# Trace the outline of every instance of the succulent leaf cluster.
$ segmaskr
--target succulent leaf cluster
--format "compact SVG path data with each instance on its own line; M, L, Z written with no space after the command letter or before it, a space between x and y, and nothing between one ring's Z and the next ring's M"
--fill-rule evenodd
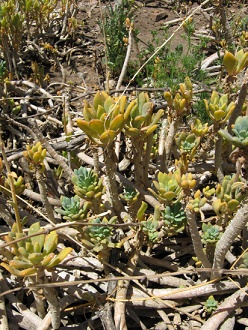
M158 232L159 225L158 221L153 217L150 217L150 218L144 221L141 221L141 228L144 233L145 233L147 237L148 243L154 243L158 240L159 236L159 230Z
M184 190L193 189L195 188L196 184L197 183L195 179L193 179L193 174L189 172L189 173L182 174L181 177L180 181L180 185Z
M202 124L201 120L197 118L194 122L194 123L191 124L191 132L197 136L198 137L202 137L206 134L207 134L209 128L208 127L208 123Z
M93 104L89 104L88 101L84 100L84 106L83 113L84 119L78 119L77 122L78 127L85 132L92 142L98 145L105 146L112 143L117 135L121 132L127 120L131 110L134 105L134 101L127 105L127 100L125 96L121 96L120 98L116 100L103 91L101 92L98 91L94 97Z
M44 163L43 163L46 156L46 149L43 149L43 148L40 142L37 142L36 144L31 147L32 146L28 145L26 147L27 150L23 152L23 155L28 162L29 164L30 169L33 170L34 168L38 169L37 168L42 172L44 172L45 168Z
M235 53L235 55L227 51L226 52L223 59L223 63L227 71L229 76L234 76L241 72L244 68L248 66L248 52L244 52L244 51L245 50L241 49Z
M83 219L86 217L88 209L89 209L89 204L90 203L86 202L82 205L79 197L77 195L70 198L63 196L62 195L60 199L62 208L59 208L55 209L56 212L62 215L65 220L75 221Z
M163 116L164 112L161 108L157 113L153 114L153 105L152 101L151 103L147 94L142 92L138 96L135 100L130 103L130 107L132 104L131 110L126 122L125 127L125 132L128 136L138 138L143 138L149 135L156 130L159 119Z
M112 217L109 221L105 216L103 219L99 218L95 218L90 221L92 225L90 225L84 228L84 231L82 243L86 246L90 248L94 251L98 253L103 250L109 250L109 248L114 248L116 244L111 241L111 237L113 233L113 227L107 225L111 224L110 225L116 222L117 217Z
M202 230L203 232L201 236L202 240L204 244L212 244L210 245L216 244L219 240L222 234L219 226L215 225L213 225L210 223L203 223L202 226Z
M28 231L28 235L39 234L36 236L28 237L22 232L18 232L16 224L14 224L11 231L4 238L8 244L17 239L23 238L23 239L10 245L10 251L6 251L4 261L0 265L12 274L16 276L23 277L37 274L40 268L49 270L61 263L64 259L72 250L69 246L56 255L54 252L58 244L58 235L55 230L46 235L42 233L39 222L38 222L31 225Z
M168 115L172 118L179 118L185 115L186 114L191 103L193 91L193 87L191 82L189 78L187 77L186 76L185 82L180 84L179 86L179 90L177 92L174 97L172 93L168 91L164 93L164 97L167 102L168 106L170 110Z
M193 158L200 143L200 137L195 135L194 133L182 132L175 138L176 143L179 148L181 153L183 154L187 154L191 160Z
M211 297L210 295L204 304L206 309L208 313L212 313L217 309L218 305L218 301L216 301L214 297L211 294Z
M239 178L237 182L236 180L236 175L226 175L223 180L222 184L218 184L216 188L216 197L217 197L213 202L212 207L213 205L213 209L217 215L220 215L226 213L230 213L230 214L236 211L242 201L246 196L246 189L245 191L246 184Z
M218 93L219 92L213 91L209 102L205 99L204 101L206 110L210 118L215 122L221 123L225 123L230 117L235 107L235 103L233 102L229 102L228 98L228 94L225 94L220 97Z
M18 175L14 172L11 172L10 176L11 175L15 190L15 192L17 195L21 195L25 189L25 185L24 178L21 176L16 176ZM4 182L4 186L8 189L11 190L10 185L10 179L7 177Z
M170 236L174 235L183 231L187 222L186 214L182 205L180 201L176 203L171 205L167 205L164 210L161 211L162 217L162 218L164 222L165 231L167 232L168 236Z
M101 177L99 180L98 174L91 169L84 167L81 166L79 169L75 169L71 180L74 185L75 194L84 199L88 199L89 200L95 198L100 198L102 194L104 191L103 183L103 179Z
M177 170L174 172L165 173L159 172L157 178L158 181L153 181L153 183L157 191L158 192L156 192L150 188L149 189L155 197L156 196L160 201L165 202L175 202L179 200L181 196L180 194L182 190L182 188L180 185L181 178L181 174L179 170Z
M120 194L120 197L124 200L129 204L131 204L137 201L139 193L134 189L126 187L125 189L124 187L124 190L122 194Z
M248 145L248 116L239 116L236 120L234 126L232 130L235 136L232 136L227 130L221 129L219 130L219 134L226 140L236 146L242 149L246 148Z
M207 200L207 198L206 197L202 197L202 194L200 190L197 190L194 194L193 198L191 198L188 202L187 207L190 211L198 213L200 210L205 204Z

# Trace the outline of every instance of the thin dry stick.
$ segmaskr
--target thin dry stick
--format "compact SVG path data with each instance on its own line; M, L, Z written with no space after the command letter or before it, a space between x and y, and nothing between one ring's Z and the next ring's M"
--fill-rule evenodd
M40 317L33 313L23 304L20 301L16 296L11 293L7 293L3 294L5 295L12 307L13 308L15 308L20 312L22 316L28 320L33 327L33 329L38 329L40 324L42 323L42 321ZM4 279L0 279L1 289L6 292L10 292L10 288L9 287Z
M108 53L107 55L108 50L107 45L107 40L104 25L104 18L102 8L101 0L99 0L99 4L100 12L101 21L103 28L103 39L105 50L105 60L106 78L106 89L108 93L109 91L109 77L108 60Z
M36 178L38 183L41 199L43 204L45 208L47 213L47 217L49 218L51 222L55 223L56 222L55 219L52 206L50 204L48 200L46 189L44 182L43 174L37 169L36 172Z

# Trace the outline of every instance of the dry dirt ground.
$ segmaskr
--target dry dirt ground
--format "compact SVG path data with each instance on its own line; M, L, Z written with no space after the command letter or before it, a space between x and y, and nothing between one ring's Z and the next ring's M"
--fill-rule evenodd
M88 1L78 1L78 7L79 11L77 16L79 24L83 23L82 33L77 43L82 49L82 53L74 53L71 59L69 58L68 62L64 64L66 82L85 87L88 91L98 89L104 88L104 82L106 79L106 72L104 62L104 44L102 35L99 24L101 20L101 11L99 7L99 1L92 0ZM196 8L200 2L162 0L158 1L147 0L149 1L135 1L136 8L134 19L134 25L138 30L138 48L140 52L145 49L149 43L153 43L157 47L165 41L165 35L164 28L167 23L174 20L179 20L173 24L169 24L167 31L167 37L171 35L184 18ZM195 12L194 19L196 31L200 33L204 31L205 35L211 34L209 27L209 15L205 10ZM230 7L228 5L228 13L229 17L244 17L247 13L246 0L241 1L233 1ZM186 40L182 37L183 29L180 29L170 41L170 46L172 50L179 44L186 45ZM103 15L106 15L106 6L110 4L112 6L119 4L121 0L101 1ZM55 80L60 77L58 68L49 72L51 78ZM133 46L132 51L131 59L137 58L137 48ZM214 49L206 49L206 57L216 50ZM157 39L160 41L154 41L153 31L157 31ZM115 80L119 77L113 77Z

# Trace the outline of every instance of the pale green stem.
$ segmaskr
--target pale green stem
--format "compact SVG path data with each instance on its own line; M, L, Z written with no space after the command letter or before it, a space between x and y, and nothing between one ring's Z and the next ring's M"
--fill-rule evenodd
M193 246L195 254L199 261L201 261L203 265L203 267L207 268L211 268L211 264L206 255L204 252L203 247L197 226L196 221L195 213L186 208L187 223L188 223L189 228L191 236Z
M117 285L119 289L117 290L114 308L114 317L115 325L117 329L128 330L126 322L126 304L123 300L127 299L126 298L129 285L130 281L128 280L119 280ZM126 273L129 277L133 275L140 256L140 245L139 233L137 233L135 239L136 245L137 246L133 247L133 252L129 259L127 264Z
M241 232L244 228L246 224L248 221L248 205L244 202L242 207L238 210L236 214L229 224L218 242L216 246L214 257L213 266L214 269L222 269L224 264L225 257L228 251L236 238ZM212 273L212 277L213 279L219 277L219 272L217 271ZM246 198L246 202L247 204L247 200Z
M55 288L49 287L45 287L44 290L44 295L48 303L49 307L49 311L51 315L51 320L52 328L55 329L59 329L61 321L60 314L60 309L56 291Z
M148 178L148 168L150 163L151 157L151 153L153 145L153 134L151 134L147 137L146 142L146 146L145 155L143 158L143 168L144 166L143 179L144 185L146 188L150 186Z
M165 118L162 122L161 128L159 134L158 153L157 160L157 164L159 171L164 172L166 171L165 160L166 153L165 150L165 138L167 133L168 125L168 120L166 119Z
M133 158L134 168L135 184L140 187L143 188L144 188L144 165L142 161L142 158L144 146L144 141L143 139L137 140L134 138L131 139L132 143Z
M124 212L124 207L120 200L116 181L115 176L117 163L116 161L116 157L115 152L113 148L113 145L105 147L105 148L103 152L104 156L104 161L106 168L106 173L108 190L110 197L110 203L117 215L120 215L123 210Z
M222 183L224 176L222 165L223 161L222 156L222 148L223 140L222 136L219 135L218 132L219 129L222 128L222 124L220 124L217 122L215 122L214 125L214 131L216 134L215 153L215 161L214 159L215 167L215 172L219 181L219 183Z
M179 121L173 120L172 121L169 126L168 134L165 141L165 160L164 167L167 172L168 159L169 160L171 154L173 142L174 142L174 138L177 131L179 125Z

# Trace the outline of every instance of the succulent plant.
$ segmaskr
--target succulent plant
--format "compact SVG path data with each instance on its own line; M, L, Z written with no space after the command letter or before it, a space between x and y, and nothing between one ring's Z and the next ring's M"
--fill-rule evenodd
M179 170L177 170L174 172L165 173L159 172L158 175L158 181L153 181L153 183L157 191L157 193L150 188L148 188L152 193L154 195L161 201L166 202L174 202L178 201L181 197L181 193L182 189L180 185L181 178L181 174Z
M77 195L82 198L90 200L94 198L100 198L103 192L104 192L103 181L102 179L99 179L97 173L95 172L91 169L84 167L81 166L78 170L76 168L74 171L74 175L73 175L71 180L74 185L74 190Z
M220 238L222 234L220 230L220 227L216 225L212 225L211 223L203 223L202 225L202 229L203 233L201 236L202 240L204 244L216 244Z
M227 51L226 52L223 59L223 63L227 71L229 76L234 76L241 72L248 64L248 52L244 53L244 52L243 48L234 54L233 56L233 54Z
M126 187L128 188L124 188L123 194L120 194L120 197L125 200L128 204L132 204L132 203L136 202L139 194L135 189L130 188Z
M187 208L191 211L196 212L196 213L200 211L201 207L203 207L205 204L207 200L207 198L205 197L201 197L201 195L202 195L200 190L197 190L194 194L194 198L190 199L187 205Z
M193 178L193 177L192 173L185 173L187 174L182 174L180 182L180 186L185 190L187 190L195 188L196 184L196 180L194 179Z
M60 214L62 215L65 220L75 221L80 220L85 218L90 205L88 204L90 203L86 202L82 205L81 204L79 196L77 196L77 195L70 198L63 196L62 195L60 199L62 208L56 208L55 211Z
M40 172L44 172L45 168L44 164L43 162L46 156L46 149L43 149L43 148L40 142L37 142L36 144L31 147L32 146L28 145L26 147L27 150L23 152L23 155L27 161L28 161L30 170L32 170L35 168L39 169Z
M169 109L169 117L172 118L176 119L185 115L191 102L192 98L193 89L192 88L192 84L189 78L187 77L186 76L185 82L179 85L179 89L173 99L173 97L172 93L168 91L164 93L164 97L167 102Z
M204 304L206 309L208 313L212 313L217 309L218 305L218 301L216 301L214 297L211 294L211 297L210 295Z
M84 106L83 113L84 119L78 119L77 122L78 127L85 132L92 142L98 145L105 146L112 143L117 135L120 133L124 126L134 105L134 101L127 105L127 101L125 96L120 97L122 98L115 99L110 96L105 92L100 92L98 91L95 95L92 106L84 99Z
M167 233L170 236L174 235L183 231L187 222L186 214L182 205L179 201L176 203L165 207L165 209L161 211L163 222L164 220L164 226Z
M151 217L145 221L141 221L141 227L142 231L146 234L148 241L148 243L154 243L158 240L159 236L159 234L158 230L159 224L157 220L152 217Z
M219 134L226 140L236 146L242 149L246 148L248 145L248 116L239 116L236 120L234 126L232 130L235 136L232 136L227 130L221 129L219 130Z
M229 213L231 214L236 211L241 202L246 196L246 192L245 188L246 186L245 182L243 182L241 178L240 179L239 177L237 182L235 173L234 175L225 176L223 181L221 185L219 184L217 185L216 190L216 197L217 197L213 202L212 207L213 205L213 209L217 215L220 215L225 213Z
M175 138L176 143L179 148L181 153L183 154L187 154L191 160L193 158L200 143L200 139L199 135L198 137L194 134L186 132L181 132L178 137Z
M228 94L225 94L220 97L218 93L215 91L213 91L209 103L206 99L204 100L205 104L206 110L209 116L214 122L223 123L227 121L230 117L235 107L235 103L233 102L228 103Z
M149 101L149 98L147 94L142 92L138 96L134 101L130 103L131 110L129 115L125 124L125 132L128 136L138 138L143 138L149 135L156 130L159 119L163 116L164 112L161 108L157 113L153 114L153 103Z
M25 187L24 178L21 176L18 177L16 173L15 172L11 172L12 179L14 184L15 192L18 195L22 194L25 189ZM4 182L4 186L8 189L10 190L11 189L10 186L9 178L7 178Z
M10 251L3 252L5 258L1 264L5 269L15 276L24 277L31 275L36 275L40 269L45 269L49 270L61 263L64 259L72 250L72 248L68 247L62 250L59 254L55 255L54 251L57 247L58 241L58 235L55 230L46 235L43 233L32 237L28 237L22 232L18 232L16 224L14 224L11 231L4 238L7 243L11 243L14 240L22 238L23 239L10 245ZM31 225L28 231L28 235L37 234L44 231L40 229L40 223L38 222Z
M197 136L201 137L205 135L206 133L207 135L208 129L208 123L202 124L202 122L198 118L193 122L195 123L191 124L191 132Z
M113 234L113 227L109 226L108 225L108 224L112 224L116 222L117 217L112 217L109 221L105 216L103 219L97 218L91 220L92 225L90 225L84 228L83 238L82 243L86 246L90 248L94 251L98 253L102 251L103 250L107 250L107 251L112 248L116 247L116 244L111 241L111 238ZM105 224L103 225L101 227L101 224Z
M210 186L207 186L203 188L203 193L205 197L209 198L215 194L215 188L211 188Z

